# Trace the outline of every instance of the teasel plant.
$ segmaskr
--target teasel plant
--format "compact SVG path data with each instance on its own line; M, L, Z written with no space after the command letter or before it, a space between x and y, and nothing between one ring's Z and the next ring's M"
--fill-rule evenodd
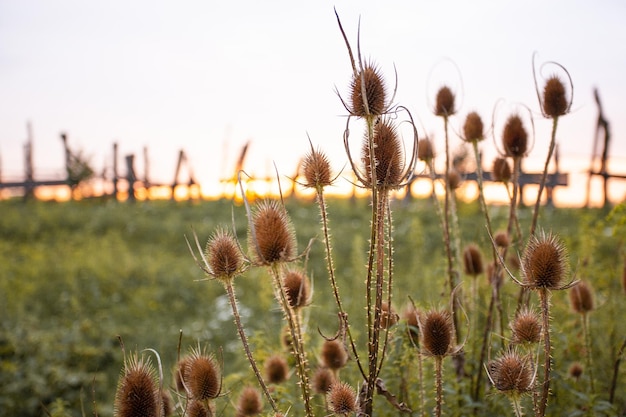
M539 400L536 409L536 416L541 417L545 416L550 388L552 350L550 334L550 300L551 292L557 290L566 290L576 285L580 281L573 279L565 284L565 279L569 272L569 259L566 247L555 234L541 230L540 232L530 236L523 253L520 264L522 280L518 280L504 264L504 260L500 256L499 261L512 280L524 289L536 291L539 298L540 304L544 362L544 372Z
M383 364L388 341L388 330L381 325L383 318L382 306L385 300L390 307L392 299L393 264L392 223L390 203L391 191L404 187L412 177L417 159L418 134L410 112L405 107L393 105L396 90L390 98L382 75L374 63L362 61L359 36L356 60L338 15L335 11L339 27L347 48L353 73L350 86L350 100L344 101L338 92L339 98L349 114L344 133L344 145L350 166L361 186L371 192L372 210L366 284L367 326L368 342L367 371L358 356L356 358L364 380L359 397L359 411L362 415L373 416L373 399L376 389L383 391L379 377ZM361 146L361 157L359 162L351 154L349 142L350 123L352 118L364 120L366 127ZM412 135L413 146L408 157L404 155L402 142L396 120L400 112L405 112L408 116L408 122Z
M115 397L114 408L114 415L117 417L134 417L147 415L156 416L163 416L165 413L164 404L162 396L163 389L162 384L162 369L160 366L158 374L149 357L136 353L132 353L127 357L124 351L124 364L122 372L119 379ZM122 350L124 350L122 342Z
M547 65L553 65L560 69L565 76L566 80L565 83L561 76L554 74L548 77L545 82L542 93L540 93L537 81L536 68L534 61L536 54L533 54L533 76L535 83L535 88L543 117L552 119L552 128L549 147L540 183L534 208L530 231L530 235L534 235L536 229L540 207L541 200L547 177L549 164L552 158L556 144L556 135L558 123L561 117L569 113L573 102L573 92L574 88L572 79L566 68L557 62L550 61L541 65L540 69ZM565 85L569 83L569 91Z
M584 342L585 365L589 376L589 386L591 394L595 394L595 388L593 372L592 348L590 336L589 323L589 314L594 308L594 300L593 289L589 283L581 280L574 286L569 289L570 304L573 311L580 315Z

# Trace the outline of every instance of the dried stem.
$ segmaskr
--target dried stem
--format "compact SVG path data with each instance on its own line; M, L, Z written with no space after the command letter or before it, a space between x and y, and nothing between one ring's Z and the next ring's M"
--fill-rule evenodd
M439 356L435 356L435 374L436 396L436 403L434 413L436 417L441 417L442 413L443 397L443 365L443 357Z
M550 303L549 298L550 294L548 288L539 288L539 294L542 317L542 329L544 344L544 376L540 400L538 406L537 413L538 417L544 417L546 410L548 400L550 383L551 363L550 323L550 312L549 314Z
M546 159L542 176L540 184L534 209L532 221L530 231L530 236L533 236L535 234L540 206L541 198L545 185L548 173L548 167L554 151L556 140L556 134L558 122L558 117L553 117L553 123L550 144L548 154Z

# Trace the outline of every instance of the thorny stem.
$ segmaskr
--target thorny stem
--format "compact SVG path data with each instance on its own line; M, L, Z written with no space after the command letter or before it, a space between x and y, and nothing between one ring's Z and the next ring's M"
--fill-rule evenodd
M539 293L542 315L542 330L544 342L544 380L543 380L541 396L537 412L538 417L544 417L545 415L548 399L550 382L551 364L550 324L549 304L549 290L546 288L540 288Z
M293 352L296 362L296 367L300 381L299 384L301 388L303 401L304 401L305 413L306 417L313 417L314 414L311 408L310 393L306 355L303 345L302 335L299 328L298 320L293 309L290 305L288 301L284 286L281 284L279 265L274 262L270 269L274 284L277 299L286 318L288 323L291 337Z
M491 223L488 208L484 197L483 176L482 163L477 141L472 141L476 163L477 182L479 190L479 194L478 196L483 213L484 213L487 229L490 236L493 236ZM497 260L496 248L492 245L494 264L498 265L497 264Z
M542 195L545 185L548 173L548 167L554 151L556 140L556 135L558 120L558 116L553 118L553 122L551 138L548 155L547 155L541 180L534 209L532 221L530 231L530 236L533 236L535 233L538 217L541 199Z
M436 396L435 417L441 417L442 413L443 395L443 388L442 383L443 379L442 375L443 371L442 367L443 358L440 356L435 356L435 378L436 392Z
M319 187L317 190L317 195L322 223L322 228L324 236L324 240L328 272L334 297L342 320L347 316L342 305L336 280L330 240L330 232L328 224L328 220L326 203L323 192L323 188ZM351 346L354 355L358 366L361 371L362 376L365 378L365 374L362 368L354 340L347 319L344 324Z
M589 315L586 313L581 314L581 319L584 337L585 347L585 355L586 365L588 372L589 376L590 390L591 394L595 394L595 387L593 373L593 366L590 337L589 330Z
M492 294L490 302L484 330L483 335L482 347L478 364L483 364L487 355L487 351L489 336L491 329L492 324L494 307L496 302L496 297L495 292L498 291L494 288L492 288ZM477 401L479 397L482 377L483 373L478 371L475 384L473 388L473 399Z
M518 395L512 394L514 395L510 395L510 401L516 417L521 417L524 415L523 410L521 404L519 395Z
M228 281L225 286L229 300L231 305L236 326L241 340L246 354L255 375L272 409L276 413L278 413L278 409L258 368L255 360L252 355L245 332L242 325L233 285L231 281Z

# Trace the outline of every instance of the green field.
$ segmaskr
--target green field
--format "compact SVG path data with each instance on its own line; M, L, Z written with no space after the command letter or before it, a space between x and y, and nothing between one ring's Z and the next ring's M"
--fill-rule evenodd
M235 397L244 385L256 383L241 347L223 287L217 282L207 281L191 256L184 238L196 232L203 245L217 225L231 226L233 217L238 237L246 248L247 222L244 207L224 200L211 202L139 202L135 204L95 201L56 203L10 201L0 202L0 415L13 416L72 415L112 416L116 384L124 361L118 337L122 338L127 352L151 348L159 352L163 365L165 386L173 386L172 370L177 361L179 338L182 330L181 355L199 344L216 353L225 371L223 394L217 401L219 415L232 415ZM589 393L587 371L577 380L568 374L572 362L584 362L580 317L571 308L566 290L552 293L552 319L554 371L548 415L626 415L626 371L620 367L614 404L607 402L617 353L626 336L626 295L623 286L626 228L626 207L622 204L611 211L598 209L542 208L539 225L563 238L576 277L589 282L595 291L595 308L589 316L596 395ZM448 300L445 289L447 267L439 221L431 199L392 203L394 223L394 308L400 313L412 297L419 308L446 307ZM330 201L329 212L338 282L357 340L364 340L364 285L371 211L367 199ZM286 203L296 231L299 252L305 248L311 238L316 238L305 261L314 292L304 315L310 364L315 367L321 338L317 329L329 336L337 330L336 309L329 286L319 222L319 209L313 201L291 201ZM281 345L282 314L274 299L270 278L265 268L253 268L234 281L244 323L259 361L284 349ZM401 322L390 334L390 351L383 377L390 389L417 408L415 355ZM463 380L455 379L451 360L445 359L445 415L467 415L478 406L479 415L512 415L507 399L487 387L480 404L468 405ZM464 332L470 335L464 348L470 372L486 372L475 362L480 343L472 331L480 331L491 288L484 276L478 276L475 300L469 300L471 278L464 275L462 289L467 306L476 306L467 321L479 324L470 330L463 319ZM462 246L475 241L487 257L492 249L478 204L459 204L458 213ZM299 416L295 374L284 386L274 388L280 404L296 403L290 415ZM513 316L519 288L507 277L502 298L505 320ZM494 229L506 228L509 207L490 207ZM424 370L428 413L432 408L432 364L425 357ZM353 361L342 375L355 386L361 384ZM532 210L522 207L519 213L522 230L527 230ZM377 396L381 415L400 415ZM494 331L491 338L494 351L509 335ZM315 399L320 416L326 415L321 398Z

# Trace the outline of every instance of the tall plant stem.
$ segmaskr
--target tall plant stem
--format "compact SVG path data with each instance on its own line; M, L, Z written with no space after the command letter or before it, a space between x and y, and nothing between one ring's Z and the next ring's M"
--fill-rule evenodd
M611 383L609 399L609 403L613 404L615 396L615 394L619 372L619 369L622 357L626 350L626 338L625 338L619 350L614 364L613 375Z
M334 264L332 256L332 251L330 239L331 236L329 226L326 203L323 192L323 188L319 187L317 191L317 198L320 210L320 214L326 255L327 267L332 290L341 318L344 322L342 324L345 328L355 359L363 377L365 378L365 373L362 368L354 340L347 319L346 320L347 315L344 310L340 297L338 286L336 281Z
M550 294L548 289L544 288L539 288L539 294L542 316L542 329L544 344L544 375L541 394L537 412L538 417L544 417L545 415L549 394L551 367L551 354L550 331L550 312L549 314L550 303L549 298Z
M232 283L230 280L225 285L225 287L233 313L234 318L237 329L245 351L246 355L256 377L272 409L276 413L278 413L278 409L261 374L253 357L248 342L247 337L243 328L238 308L237 301Z
M586 313L581 314L581 319L584 337L585 347L585 354L586 366L588 371L590 388L591 394L595 394L595 386L593 372L593 368L590 336L589 331L589 315Z
M521 404L519 395L514 394L510 396L510 401L516 417L523 417L523 410Z
M436 417L441 417L442 413L443 397L443 363L443 356L435 356L435 374L436 396L436 400L435 411L434 413Z
M547 178L549 164L553 154L555 146L556 140L556 134L558 122L558 117L553 117L553 123L550 144L548 154L546 159L542 176L534 208L532 221L530 231L530 236L534 235L536 229L540 205L541 199Z
M487 205L484 196L483 176L481 156L478 147L478 142L473 140L472 144L476 161L476 165L477 181L479 192L479 199L482 210L485 217L486 225L489 235L493 237L493 235L490 217ZM496 249L492 244L493 258L495 266L498 264L498 259Z
M290 306L285 289L281 281L279 264L275 263L271 265L270 269L275 289L276 296L287 321L291 335L293 352L296 362L296 368L299 378L305 410L305 415L308 417L314 416L311 406L311 396L310 392L306 354L303 345L302 335L299 326L299 321L293 308Z

